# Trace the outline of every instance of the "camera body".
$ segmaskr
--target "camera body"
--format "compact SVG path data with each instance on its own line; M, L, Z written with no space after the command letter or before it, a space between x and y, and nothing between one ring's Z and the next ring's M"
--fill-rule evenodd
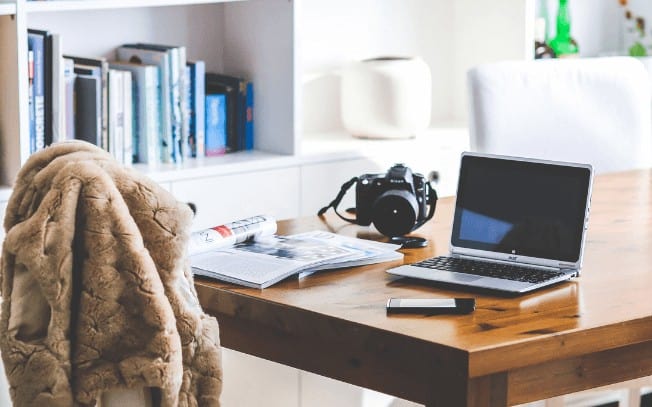
M377 230L387 236L393 237L405 235L420 226L433 216L436 194L429 182L423 175L412 172L410 168L402 164L396 164L390 168L386 174L364 174L359 177L356 187L356 224L367 226L373 223ZM430 211L428 206L432 206Z

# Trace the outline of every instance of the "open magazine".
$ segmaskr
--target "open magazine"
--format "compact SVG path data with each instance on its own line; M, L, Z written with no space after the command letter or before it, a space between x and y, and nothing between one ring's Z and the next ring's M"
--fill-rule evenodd
M259 216L210 229L220 234L216 237L212 232L204 231L194 233L191 239L190 259L194 274L255 288L265 288L291 276L304 277L317 271L344 267L348 267L402 259L402 253L396 251L401 246L343 236L323 231L315 231L287 236L275 236L276 224L272 217ZM246 222L252 223L244 228Z

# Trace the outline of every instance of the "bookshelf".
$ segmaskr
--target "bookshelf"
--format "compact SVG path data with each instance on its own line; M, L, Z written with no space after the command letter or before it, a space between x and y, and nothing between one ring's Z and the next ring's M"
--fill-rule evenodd
M2 46L0 50L0 88L6 96L0 103L0 186L9 187L17 171L29 156L27 77L27 27L45 29L61 35L64 53L75 55L102 56L114 60L114 49L123 43L139 41L186 45L188 60L205 60L207 71L223 72L250 77L256 84L256 152L260 153L192 162L170 169L164 167L162 175L184 173L189 167L188 178L202 172L197 168L206 167L204 176L222 172L219 168L229 167L230 171L248 170L251 162L263 156L262 163L272 162L275 156L281 160L296 153L293 104L294 92L293 3L281 0L266 1L162 0L109 1L104 0L42 1L19 0L9 3L0 3L0 30ZM157 174L153 168L145 168L146 173Z
M9 187L17 171L28 157L27 44L25 31L27 27L46 29L61 34L64 53L112 58L114 50L119 44L136 41L178 44L187 46L188 60L205 59L207 70L246 76L254 81L256 93L255 109L256 153L186 163L176 167L139 168L162 182L172 182L176 179L269 168L301 163L302 150L309 151L312 159L320 159L314 152L328 134L343 133L340 122L336 70L347 61L382 55L422 55L433 71L433 96L432 128L440 127L441 123L455 122L458 127L465 128L465 70L476 63L509 58L529 58L531 39L529 32L534 13L534 0L498 0L485 5L472 0L445 1L409 0L399 3L388 1L381 5L371 0L360 0L353 4L344 0L329 1L317 0L73 0L36 1L16 0L0 4L0 32L2 36L0 86L7 97L0 101L0 184ZM348 144L340 138L335 144L343 155L365 151L365 145L353 139ZM491 50L490 44L501 44L500 51ZM477 35L477 31L486 31L487 35Z

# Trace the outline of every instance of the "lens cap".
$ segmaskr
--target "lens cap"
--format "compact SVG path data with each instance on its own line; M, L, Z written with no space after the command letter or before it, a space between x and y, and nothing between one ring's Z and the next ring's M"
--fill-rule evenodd
M390 243L396 244L400 244L402 248L418 248L427 247L428 243L427 239L421 237L399 236L390 238Z

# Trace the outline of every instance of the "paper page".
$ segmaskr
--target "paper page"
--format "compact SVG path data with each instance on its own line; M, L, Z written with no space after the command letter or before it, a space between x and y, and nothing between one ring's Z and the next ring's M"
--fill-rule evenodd
M232 248L209 251L191 256L191 263L194 273L227 281L255 287L263 288L307 268L330 262L355 254L354 250L327 244L322 241L307 239L296 239L285 237L272 236L242 243Z

